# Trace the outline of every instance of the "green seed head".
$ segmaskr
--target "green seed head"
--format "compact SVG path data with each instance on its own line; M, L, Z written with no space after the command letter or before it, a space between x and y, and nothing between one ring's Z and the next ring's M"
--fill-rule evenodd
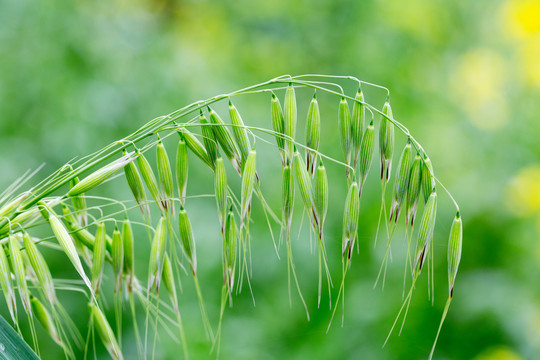
M143 214L149 214L149 207L148 209L146 194L141 176L136 166L132 161L124 167L124 171L127 182L130 189L133 195L135 200L139 205Z
M226 125L219 115L212 109L208 108L210 115L210 122L215 125L212 127L216 138L222 149L226 155L230 160L237 171L241 172L240 166L241 162L241 156L238 148L233 138Z
M393 119L393 116L390 104L388 98L383 107L382 111L384 115L381 120L381 125L379 133L379 144L381 160L381 180L386 182L390 179L391 171L391 166L394 144L394 126L392 122L387 118Z
M236 225L233 211L232 210L228 213L226 222L224 238L224 279L230 290L234 286L235 273L236 258L237 250L237 227Z
M450 233L448 249L448 269L449 291L449 296L453 298L453 292L455 280L457 273L461 257L462 247L462 222L459 211L458 211L453 221Z
M121 288L121 283L123 271L124 253L124 249L122 236L120 232L116 226L112 236L112 260L115 277L115 292L118 292Z
M246 161L248 156L249 150L251 147L247 134L247 130L239 113L237 109L229 99L229 112L231 120L233 127L233 132L241 154L242 162L242 168Z
M418 153L413 161L410 171L407 187L406 221L411 227L413 226L417 210L419 194L420 194L422 179L422 161Z
M435 180L433 174L433 168L432 163L430 159L427 155L424 155L423 163L422 178L422 190L425 203L428 199L432 191L435 186Z
M285 163L284 152L284 133L285 135L284 128L284 118L280 102L272 91L271 109L272 125L275 135L277 145L283 160Z
M174 197L174 189L172 172L168 156L165 148L161 140L159 140L156 149L156 155L158 175L159 181L162 194L162 205L164 209L168 211L173 212L173 205L172 200Z
M124 250L123 249L124 256L123 269L124 273L128 275L128 285L128 291L131 292L132 288L132 282L135 275L134 262L134 243L133 234L130 222L127 218L124 222L122 229L122 238Z
M303 161L298 151L295 151L294 156L294 166L293 166L296 178L304 204L306 210L310 213L311 209L314 207L312 195L313 193L311 179L307 170L306 166Z
M181 208L179 214L179 231L184 251L190 263L193 274L196 274L196 270L197 264L195 244L191 224L185 209Z
M324 224L328 208L328 181L325 167L321 162L318 167L315 176L315 180L314 199L317 216L319 220L319 226L322 230L322 225Z
M137 151L137 164L140 170L140 172L149 191L156 204L161 210L161 203L162 199L158 189L157 181L151 166L148 161L140 151Z
M403 150L398 164L397 173L396 171L397 176L394 185L393 198L390 213L390 220L392 220L392 216L397 223L400 213L401 206L406 195L409 184L409 176L411 173L411 166L413 162L412 148L411 144L409 140Z
M105 224L101 222L97 224L97 229L95 239L93 259L92 268L92 288L94 292L97 296L102 279L106 248L106 233Z
M177 306L177 298L175 282L174 278L174 274L170 260L168 255L165 253L163 265L163 272L162 279L166 289L168 293L172 303L173 303L176 309Z
M241 190L241 224L244 224L244 222L249 213L253 191L255 186L256 174L256 152L253 148L249 153L244 170L242 175Z
M10 257L11 267L14 273L17 285L20 298L24 308L27 313L31 314L30 296L30 292L29 292L25 274L26 274L25 266L21 252L21 246L15 235L10 235L8 239L9 239L9 251Z
M84 270L76 249L72 238L69 234L66 228L54 213L51 212L49 215L49 222L52 230L59 243L67 256L87 286L88 288L92 290L92 286Z
M351 122L350 113L347 101L343 98L339 102L338 120L342 150L347 164L350 165L351 151Z
M99 308L94 303L90 303L89 306L91 314L92 322L96 329L103 343L107 349L112 358L122 360L123 356L119 345L114 335L114 333L105 316Z
M85 227L87 223L87 212L86 199L83 193L72 197L73 206L78 216L79 222ZM70 182L70 188L72 188L79 183L79 178L75 176ZM124 157L126 154L124 150ZM131 164L132 162L128 163Z
M317 151L319 150L320 136L320 113L318 104L315 93L314 96L310 104L307 117L306 124L306 146L308 147L306 155L306 166L310 174L314 174L317 158L317 156L315 152L310 151L310 149Z
M126 165L130 162L134 160L134 153L132 152L123 156L119 159L100 169L89 175L85 178L72 187L68 193L68 196L73 197L81 194L86 192L99 185L109 178L115 173Z
M15 295L12 284L11 275L11 271L7 256L6 255L4 247L0 244L0 283L11 317L15 320L16 308L17 310Z
M155 283L156 287L156 292L158 292L161 278L162 274L164 258L166 249L167 239L167 224L166 217L162 216L160 219L155 231L154 236L152 243L149 265L149 282L148 280L149 290Z
M289 159L292 159L294 152L294 140L296 131L297 117L297 108L295 92L294 87L290 83L285 93L284 118L284 134L289 138L285 140L287 151L287 155Z
M343 220L343 229L342 252L343 257L347 256L350 260L352 252L357 234L360 209L360 201L358 193L358 186L356 182L354 182L350 185L345 204Z
M47 264L45 260L32 239L28 233L24 232L23 235L23 242L25 249L29 262L33 269L39 284L43 289L45 295L49 301L52 306L56 300L56 295L51 273Z
M185 206L185 201L187 188L188 176L188 162L187 149L186 142L181 138L178 145L176 160L176 178L178 187L178 191L180 199L182 206Z
M361 190L365 182L371 166L374 150L374 130L373 119L368 126L362 138L360 147L359 162L360 188Z
M417 244L415 254L415 263L413 267L419 274L422 269L423 265L428 253L433 236L436 219L437 199L437 195L435 191L433 191L424 208L418 234Z
M228 209L227 204L227 179L225 166L222 158L218 158L216 162L215 175L215 193L218 211L219 218L221 226L221 230L223 234Z
M352 131L352 139L354 151L355 165L356 161L360 154L362 138L364 133L365 112L365 108L363 103L364 97L360 86L359 86L355 99L352 112L352 121L351 125Z
M201 111L200 118L201 127L201 131L203 138L203 142L207 153L210 160L212 164L212 168L216 167L215 166L215 162L218 156L218 146L216 138L214 132L213 127L208 121Z
M32 296L30 302L31 304L32 312L49 335L58 345L63 346L64 345L57 331L53 318L47 310L40 301L36 298Z
M185 141L186 146L198 157L213 170L214 169L214 165L210 157L205 149L198 139L195 136L195 135L184 128L180 128L178 132L180 139Z
M292 175L290 165L283 166L282 173L283 178L282 183L282 200L283 222L286 224L290 224L292 220L293 209L294 203L294 179Z

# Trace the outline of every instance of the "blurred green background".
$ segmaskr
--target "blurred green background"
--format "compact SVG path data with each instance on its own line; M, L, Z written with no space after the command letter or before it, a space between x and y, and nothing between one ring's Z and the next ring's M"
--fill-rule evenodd
M461 0L359 1L347 0L275 1L136 0L132 1L52 1L2 0L0 8L0 190L7 186L25 171L46 163L41 178L73 157L86 155L133 131L147 121L195 101L286 74L318 73L350 75L390 88L394 116L411 130L432 158L436 173L460 204L464 223L463 257L452 304L435 353L436 359L537 359L540 353L540 140L540 2L536 0ZM250 294L245 290L225 313L221 354L223 359L426 359L435 335L447 292L446 243L454 209L442 192L435 241L436 306L427 300L425 275L416 292L402 336L392 336L385 349L381 347L401 303L403 265L398 244L389 268L384 291L373 286L383 253L382 240L376 248L372 247L378 213L379 183L372 173L362 204L361 245L348 278L344 327L337 318L328 334L324 333L330 316L328 305L316 310L316 257L309 252L308 234L304 231L294 250L299 275L312 318L308 323L293 288L293 308L289 308L285 253L277 260L260 208L254 207L253 244L253 285L257 307L252 306ZM213 325L217 324L220 284L219 232L212 199L194 200L190 214L198 238L201 276L208 309ZM341 216L345 191L340 167L328 166L333 177L327 235L334 281L338 283ZM191 280L184 276L181 300L190 350L194 358L209 358L210 343L205 340ZM258 163L269 202L276 209L280 204L279 161L275 155ZM236 100L247 124L269 126L269 102L260 97L252 103L249 98ZM341 150L335 149L337 104L321 102L325 132L321 148L339 158ZM192 166L190 194L211 192L211 174L202 166ZM179 346L162 330L156 357L173 360L179 353ZM84 329L87 319L80 309L83 299L65 297L66 306ZM129 359L135 356L132 330L126 326L123 343ZM44 359L62 357L61 350L43 339ZM304 119L311 91L299 91L299 118ZM110 193L129 200L124 183L119 180ZM384 93L373 91L367 101L382 107ZM406 140L398 135L396 153ZM98 346L99 358L107 354ZM172 154L175 138L168 143Z

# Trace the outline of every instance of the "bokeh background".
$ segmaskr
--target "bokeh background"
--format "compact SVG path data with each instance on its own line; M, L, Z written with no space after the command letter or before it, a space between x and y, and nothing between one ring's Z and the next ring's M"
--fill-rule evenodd
M540 355L540 140L540 2L536 0L412 0L208 1L202 0L68 1L3 0L0 7L0 190L7 186L25 171L46 164L39 178L75 157L85 155L135 130L146 121L195 101L286 74L319 73L351 75L389 88L395 117L409 128L432 158L436 173L460 204L464 223L464 248L453 301L436 350L437 359L537 359ZM221 354L223 359L426 359L438 326L447 291L446 242L454 209L442 193L435 242L436 297L434 306L427 300L425 279L418 287L401 337L393 336L385 348L381 347L401 303L403 267L398 244L388 271L385 289L372 289L383 253L382 242L373 247L380 189L373 173L362 205L361 244L347 282L345 324L340 328L339 316L328 334L324 333L330 316L327 304L316 310L316 257L309 252L308 234L301 234L295 252L298 271L312 318L308 323L294 290L289 308L284 251L277 260L260 208L254 207L253 279L256 307L252 306L250 294L245 290L225 314ZM193 201L191 216L198 240L203 287L213 325L217 325L220 285L219 234L212 199ZM345 191L340 167L330 165L332 201L327 232L334 282L338 282L341 215ZM191 355L195 358L209 358L210 343L205 340L192 284L185 276L181 300ZM275 154L259 164L271 207L279 207L279 161ZM237 105L249 124L269 126L269 103L239 99ZM321 149L335 155L337 103L322 104L325 135ZM211 174L202 166L192 166L190 193L211 192ZM176 359L180 348L165 331L161 331L156 357ZM83 329L87 320L80 308L83 301L65 294L66 306ZM44 358L62 358L61 350L43 339ZM123 345L134 358L133 331L126 324ZM298 91L300 119L304 117L311 92ZM130 196L121 180L108 191L126 199ZM385 94L373 90L367 100L381 107ZM97 346L98 357L108 357L103 347ZM397 136L398 152L406 139ZM62 256L56 262L56 272L62 265Z

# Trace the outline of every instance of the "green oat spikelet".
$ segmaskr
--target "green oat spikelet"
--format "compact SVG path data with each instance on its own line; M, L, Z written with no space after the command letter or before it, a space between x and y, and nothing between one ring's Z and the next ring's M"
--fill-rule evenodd
M86 199L83 192L81 194L72 197L72 203L77 215L78 220L83 226L87 226L87 212ZM70 189L77 185L80 181L78 177L74 177L70 182ZM124 156L127 155L124 151ZM130 165L133 162L129 162Z
M293 85L290 83L286 90L285 96L284 109L284 134L286 137L285 141L287 156L291 162L293 157L294 151L294 141L296 132L297 118L297 106L295 92Z
M124 246L122 236L116 224L112 236L112 263L114 271L115 279L115 295L122 287L122 279L124 263Z
M412 163L409 175L407 190L406 215L406 223L412 227L413 227L418 205L418 200L420 193L422 182L422 161L418 153Z
M437 197L436 191L433 191L424 208L418 234L417 244L415 254L415 261L413 269L419 274L422 269L430 247L430 244L433 238L434 229L436 221Z
M113 359L119 360L123 360L123 356L119 345L116 339L113 331L105 316L99 308L93 303L89 304L92 322L97 329L97 331L101 339L107 350Z
M369 172L372 162L373 155L374 151L374 141L375 133L373 121L372 119L362 138L360 147L359 162L359 192L361 193Z
M134 160L133 151L94 172L83 179L70 189L67 195L71 197L77 196L86 192L94 188L102 183L113 175L119 170L121 169L130 162Z
M21 252L21 248L20 244L15 235L10 235L8 238L10 261L17 285L19 295L24 308L27 314L31 315L30 293L28 287L25 274L26 274L25 266Z
M244 225L246 220L249 215L251 206L251 201L256 181L256 153L255 149L251 149L249 153L244 169L242 176L241 189L241 226Z
M53 341L65 349L65 345L60 337L56 328L55 323L51 315L40 301L36 297L31 296L30 300L32 311L38 321L46 331Z
M360 199L358 195L359 194L357 182L353 182L349 187L344 210L342 236L342 254L343 258L347 257L349 265L357 235L359 215L360 211Z
M170 211L168 212L174 213L173 198L174 200L174 192L173 177L168 155L166 150L158 134L158 143L156 147L156 160L160 187L162 194L162 199L161 203L165 211Z
M93 291L92 285L89 279L84 270L76 249L72 238L68 232L66 228L58 218L56 214L49 208L45 208L45 210L48 214L49 219L48 220L52 230L56 238L71 262L85 283L88 288ZM45 206L43 203L39 206Z
M364 132L365 114L364 97L360 84L358 89L353 106L351 122L352 137L352 141L354 156L353 168L356 168L357 162L360 155L362 139ZM360 184L360 188L362 187Z
M229 99L229 113L231 121L233 133L236 139L240 152L242 161L241 168L243 169L249 153L249 149L251 149L251 145L249 139L247 135L247 130L242 119L238 110Z
M37 280L42 288L47 299L52 306L56 301L56 294L51 273L49 268L45 260L32 239L28 233L24 231L23 236L23 242L29 262L35 273Z
M459 209L453 221L450 233L448 251L448 269L449 289L449 293L436 336L428 359L431 360L444 322L451 302L453 298L453 292L455 280L461 257L462 243L462 223Z
M292 217L294 204L294 179L292 175L290 165L285 165L282 169L282 214L283 222L285 225L287 233L291 232L290 231L290 225L292 221Z
M177 131L179 135L182 142L183 140L188 148L200 159L206 164L213 170L214 169L214 165L210 157L207 152L203 146L193 133L184 128L181 128Z
M132 291L133 285L133 281L135 276L134 259L134 241L133 234L130 222L127 218L125 220L122 227L122 233L121 231L122 238L124 259L123 264L123 271L127 276L127 288L129 293L133 292Z
M218 212L219 219L221 227L221 233L223 234L225 230L225 225L227 214L228 209L227 204L227 178L225 166L222 158L221 157L216 160L215 177L215 193Z
M211 163L212 163L212 168L215 168L215 163L218 156L218 146L217 141L213 127L206 118L201 109L200 113L200 117L201 131L203 139L203 143Z
M150 193L156 204L161 211L163 210L162 205L162 199L158 189L157 181L151 166L145 156L137 149L137 164L140 170L141 175Z
M395 183L394 182L393 198L390 211L390 215L389 222L393 218L395 223L397 223L403 202L407 193L411 171L411 166L413 162L412 148L410 140L409 138L403 150L397 167Z
M453 297L453 291L456 277L461 257L462 247L463 227L460 213L458 210L452 224L449 238L448 253L447 255L448 259L448 269L449 291L449 297Z
M338 123L340 134L341 145L345 160L346 163L349 167L351 164L351 117L347 101L344 97L342 97L339 104L338 117ZM348 166L346 170L347 178L349 177L350 169Z
M284 127L285 127L284 117L281 106L279 100L272 91L271 110L272 126L279 151L282 158L282 163L284 164L286 160L285 149L285 141L284 137L285 133Z
M323 164L320 160L315 176L314 199L315 208L319 222L319 226L321 233L328 209L328 180L325 166Z
M224 282L228 288L229 294L232 294L232 290L234 285L237 253L237 245L238 239L237 237L238 229L236 225L234 214L231 207L228 213L226 221L224 237L224 247L223 251L224 261Z
M0 283L5 299L7 305L12 319L15 324L16 322L17 307L16 303L15 294L12 283L11 276L11 271L10 267L5 251L4 246L0 244Z
M315 171L317 160L317 153L315 153L319 150L320 136L320 114L318 102L316 98L316 92L315 92L312 99L309 107L308 112L306 123L306 144L307 148L306 153L306 166L309 173L313 176Z
M150 255L149 268L148 291L155 285L156 293L159 293L159 288L162 275L163 265L165 253L167 245L167 222L166 217L162 216L159 221L154 234Z
M197 262L196 255L196 251L191 224L186 211L182 206L179 213L179 230L183 248L186 255L190 263L191 269L193 274L196 275Z
M133 195L135 200L139 206L143 216L149 216L150 212L147 202L146 193L144 186L143 181L139 172L134 162L129 162L124 168L125 176L129 187ZM127 154L124 149L123 153L125 157Z
M102 280L104 263L106 250L106 231L105 224L101 222L97 224L97 229L95 237L92 268L92 288L97 297L100 285Z
M178 193L182 206L185 206L186 194L187 190L188 174L188 159L186 142L185 142L182 137L179 141L177 150L176 159L176 177L178 189Z
M429 157L425 153L424 155L423 162L422 167L423 165L422 174L422 190L424 198L424 202L426 203L432 191L435 186L435 181L433 173L433 168L432 163Z
M300 191L304 204L304 206L310 218L311 218L314 213L313 192L311 181L308 171L305 164L300 156L299 152L296 150L294 154L293 167L295 175ZM312 219L315 221L317 219Z
M210 116L210 122L215 125L212 128L214 132L216 138L219 144L224 152L231 162L236 171L237 171L240 175L242 171L240 166L242 161L238 148L231 134L227 128L227 126L218 114L212 109L209 106L208 109Z
M382 116L379 134L379 142L381 166L381 181L388 182L391 174L391 167L394 144L394 124L387 118L394 119L389 101L387 97L382 111L384 115Z

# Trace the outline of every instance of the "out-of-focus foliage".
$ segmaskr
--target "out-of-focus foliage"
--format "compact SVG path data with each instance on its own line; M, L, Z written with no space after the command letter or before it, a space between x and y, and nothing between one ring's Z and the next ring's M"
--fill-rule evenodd
M478 1L400 0L221 1L187 0L59 1L4 0L0 4L0 186L1 190L27 169L46 163L41 177L75 156L83 156L132 131L146 121L194 101L284 74L316 73L347 74L390 88L394 117L406 124L431 156L437 174L459 201L464 222L464 248L452 305L435 353L438 358L465 359L531 359L540 354L540 141L540 3L536 0L482 0ZM436 300L433 308L426 298L426 283L421 284L413 300L408 320L401 337L393 336L384 350L380 348L400 305L403 264L397 259L390 265L385 289L371 289L382 257L382 247L372 248L378 210L379 184L371 182L362 201L360 254L349 275L344 328L337 321L325 335L330 313L326 306L316 311L316 258L309 253L308 239L300 237L294 252L313 317L308 323L297 300L289 309L284 260L277 260L260 211L253 230L255 309L247 292L242 293L224 316L222 358L250 359L291 358L334 358L403 359L424 357L429 352L446 294L446 242L452 218L450 203L441 195L439 222L435 236ZM210 315L217 319L220 283L219 230L206 226L203 218L215 205L211 200L194 202L200 214L191 216L201 249L201 276ZM207 358L209 344L204 338L192 286L186 277L181 298L190 349L195 358ZM329 211L327 239L338 254L343 190L338 190ZM335 109L322 109L322 122L326 131L320 147L337 157L340 151L330 148L336 140L337 103ZM258 115L252 111L264 102L237 101L238 110L252 112L246 123L270 127L269 111ZM164 331L157 355L166 359L178 354L178 347ZM271 188L280 176L261 185L279 201L280 189ZM65 307L85 326L87 317L76 313L75 301ZM130 349L133 332L124 328L124 347ZM44 341L45 353L61 355L61 350ZM204 167L193 167L193 176L209 177ZM299 106L300 119L307 110L308 94ZM210 192L203 184L187 191ZM262 168L263 179L272 176L272 171ZM332 265L335 274L339 273L337 255ZM124 185L113 191L128 196ZM342 168L333 167L328 171L341 174ZM398 149L406 140L398 137Z

